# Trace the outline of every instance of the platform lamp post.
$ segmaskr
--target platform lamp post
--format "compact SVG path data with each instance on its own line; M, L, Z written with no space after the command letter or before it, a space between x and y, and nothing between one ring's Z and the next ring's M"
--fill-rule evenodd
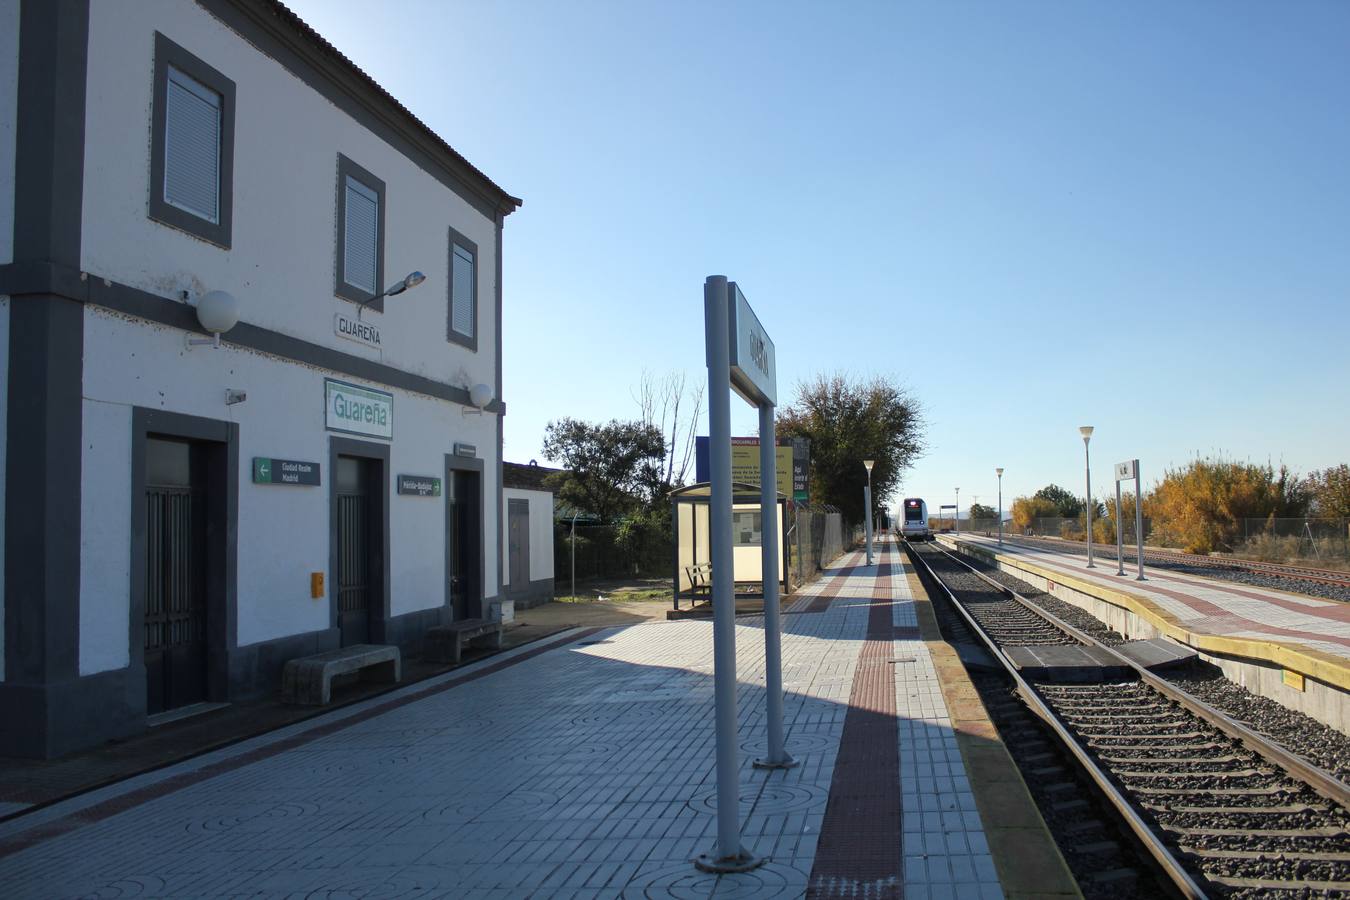
M995 469L998 480L998 546L1002 547L1003 543L1003 528L1001 498L1001 478L1005 468L999 467Z
M954 528L955 534L959 535L959 487L955 488L956 500Z
M871 475L875 460L867 459L862 462L867 472L867 482L864 495L865 511L867 566L873 565L873 551L871 515Z
M1081 426L1079 430L1084 442L1085 454L1086 500L1085 508L1086 512L1087 569L1095 568L1093 560L1092 533L1092 502L1090 484L1090 463L1089 444L1091 436L1094 430L1094 426Z

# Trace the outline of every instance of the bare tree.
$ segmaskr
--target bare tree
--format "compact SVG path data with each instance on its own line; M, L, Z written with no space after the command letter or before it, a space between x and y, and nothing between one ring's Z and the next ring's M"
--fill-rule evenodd
M634 399L639 406L643 423L658 429L665 439L666 454L663 477L666 483L672 486L682 485L693 459L696 433L700 419L705 387L700 381L690 388L683 371L673 371L659 377L645 369L634 394Z

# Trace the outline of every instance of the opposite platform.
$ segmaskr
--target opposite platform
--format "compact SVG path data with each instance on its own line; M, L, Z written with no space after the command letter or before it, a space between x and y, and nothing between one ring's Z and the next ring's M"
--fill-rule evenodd
M1124 577L1116 575L1115 561L1099 560L1095 568L1088 570L1084 556L1006 539L1000 548L994 538L965 534L940 536L940 541L995 563L1003 570L1086 610L1129 638L1165 637L1190 646L1248 689L1350 734L1350 604L1163 569L1145 568L1146 581L1136 581L1130 568Z

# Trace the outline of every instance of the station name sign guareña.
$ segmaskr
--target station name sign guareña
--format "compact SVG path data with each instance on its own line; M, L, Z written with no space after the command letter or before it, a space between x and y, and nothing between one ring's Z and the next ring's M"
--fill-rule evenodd
M326 378L324 382L325 392L325 425L327 430L388 439L392 439L392 417L393 394Z
M731 296L729 305L730 319L730 386L744 399L753 405L766 404L776 406L776 377L775 346L739 288L733 281L729 286Z
M349 316L340 312L334 314L334 330L336 335L374 349L382 349L381 333L378 327L359 318Z

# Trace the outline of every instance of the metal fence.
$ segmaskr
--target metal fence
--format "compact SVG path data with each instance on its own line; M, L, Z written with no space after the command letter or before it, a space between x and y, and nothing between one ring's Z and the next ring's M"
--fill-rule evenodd
M855 527L846 528L838 510L831 506L804 507L800 506L795 509L793 524L788 537L791 558L790 562L796 583L800 584L810 580L827 564L843 553L846 548L845 535L860 531Z
M646 535L635 546L627 547L618 542L618 526L602 525L584 525L577 523L575 530L575 577L578 581L596 578L624 578L632 576L669 575L671 538L669 532ZM573 537L571 523L561 522L555 525L554 549L555 579L559 585L569 584L572 576Z
M1243 541L1235 549L1236 554L1264 561L1338 562L1343 563L1350 561L1350 518L1249 518L1243 520Z
M623 547L618 540L618 527L605 525L582 525L576 525L575 558L575 576L578 581L597 578L624 578L636 575L647 576L668 575L670 566L670 534L653 535L636 547ZM863 532L862 525L845 525L840 512L831 506L796 507L787 540L787 563L796 583L807 581L846 550L861 543ZM572 539L570 523L560 522L555 527L555 577L559 585L568 584L572 576Z

